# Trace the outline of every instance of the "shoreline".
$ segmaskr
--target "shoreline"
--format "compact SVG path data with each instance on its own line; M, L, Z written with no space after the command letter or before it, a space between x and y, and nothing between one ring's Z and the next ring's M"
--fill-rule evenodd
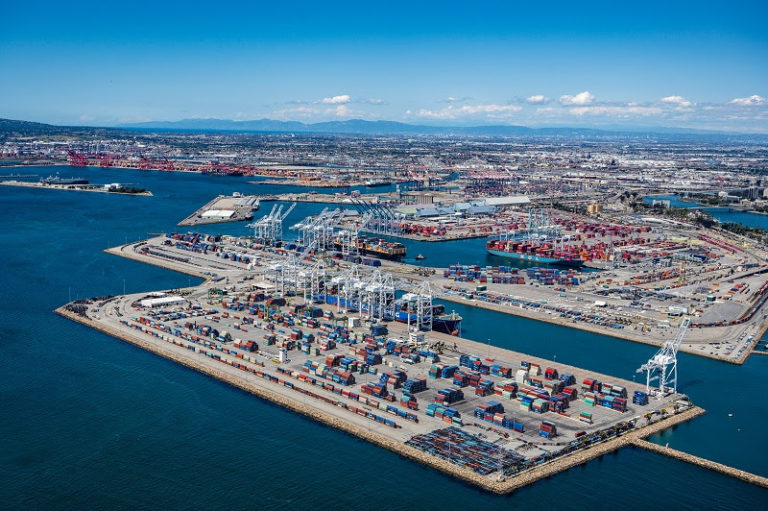
M423 452L415 448L391 439L369 429L363 428L307 404L223 372L162 347L67 310L65 305L54 310L58 315L140 348L248 392L283 407L367 441L394 453L424 464L461 480L472 483L487 491L498 494L506 494L624 447L631 446L637 441L692 419L707 412L695 406L624 434L564 456L501 480L481 476L472 471Z
M164 264L160 261L146 256L140 256L133 252L126 252L125 249L132 246L136 246L141 245L142 241L132 242L115 247L105 249L102 251L108 254L117 256L169 270L203 279L203 281L200 285L207 283L212 280L212 276L189 269L179 268Z
M476 307L501 313L556 325L566 328L571 328L626 341L652 346L659 348L663 345L663 341L658 342L637 336L621 335L611 331L617 329L606 329L583 322L569 322L553 315L544 315L516 307L506 307L477 300L468 300L461 297L448 295L439 297L440 300L472 307ZM716 355L711 355L705 352L693 350L683 345L680 346L679 351L688 354L737 365L743 365L754 350L754 342L750 348L737 358L731 359ZM768 323L763 323L755 336L755 340L761 339L768 329Z

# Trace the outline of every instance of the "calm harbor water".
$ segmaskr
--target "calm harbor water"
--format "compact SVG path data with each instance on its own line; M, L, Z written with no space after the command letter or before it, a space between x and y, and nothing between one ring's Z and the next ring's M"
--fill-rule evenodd
M5 257L0 282L0 376L0 509L178 509L201 508L255 509L368 508L372 496L383 509L443 509L470 506L576 509L646 509L651 505L669 501L684 509L761 509L768 503L768 491L642 450L626 449L504 497L493 496L334 429L316 423L205 376L57 316L50 311L71 298L128 292L168 288L197 282L194 278L102 253L106 247L176 228L174 224L218 193L277 193L291 188L246 184L247 179L106 169L64 169L61 174L83 176L94 182L128 182L153 190L152 198L0 187L0 246ZM763 432L768 416L763 389L768 357L752 357L742 368L683 354L680 367L683 390L710 413L653 440L767 476L768 443ZM626 378L654 352L650 347L450 303L465 319L464 336ZM475 251L471 242L423 244L428 263L459 255L453 262L485 265L483 249ZM323 205L299 204L288 224L321 209ZM222 224L205 230L235 234L247 232L243 224ZM24 169L47 176L57 169Z
M744 225L750 227L755 227L764 229L768 229L768 215L735 210L725 207L709 207L696 202L692 202L680 200L680 197L675 195L659 195L661 196L645 197L646 202L650 202L654 199L669 200L671 206L679 208L698 208L708 213L714 218L724 223L732 222Z

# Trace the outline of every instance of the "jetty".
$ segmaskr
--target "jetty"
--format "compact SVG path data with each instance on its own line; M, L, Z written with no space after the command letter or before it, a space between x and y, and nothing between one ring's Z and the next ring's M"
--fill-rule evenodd
M237 193L231 196L219 195L198 209L190 215L178 223L179 226L192 226L217 223L233 222L237 222L249 220L253 218L253 212L259 210L260 200L259 196L248 195L244 195Z

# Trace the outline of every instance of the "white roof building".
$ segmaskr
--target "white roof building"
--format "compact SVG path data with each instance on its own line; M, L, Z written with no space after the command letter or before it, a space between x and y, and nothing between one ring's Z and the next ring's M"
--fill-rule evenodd
M485 199L485 205L490 206L498 206L502 207L506 206L523 205L530 204L530 199L526 196L508 196L504 197L493 197Z
M144 307L150 307L150 308L181 304L186 303L185 299L179 296L165 296L165 297L145 299L141 301L141 306Z

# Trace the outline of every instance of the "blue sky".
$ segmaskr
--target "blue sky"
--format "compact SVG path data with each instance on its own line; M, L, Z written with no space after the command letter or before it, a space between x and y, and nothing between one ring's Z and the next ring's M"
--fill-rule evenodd
M0 17L0 116L56 123L110 125L136 121L212 117L234 119L274 118L309 122L350 118L383 119L438 125L514 124L534 126L672 126L768 132L768 2L613 2L473 2L340 2L56 2L6 2Z

